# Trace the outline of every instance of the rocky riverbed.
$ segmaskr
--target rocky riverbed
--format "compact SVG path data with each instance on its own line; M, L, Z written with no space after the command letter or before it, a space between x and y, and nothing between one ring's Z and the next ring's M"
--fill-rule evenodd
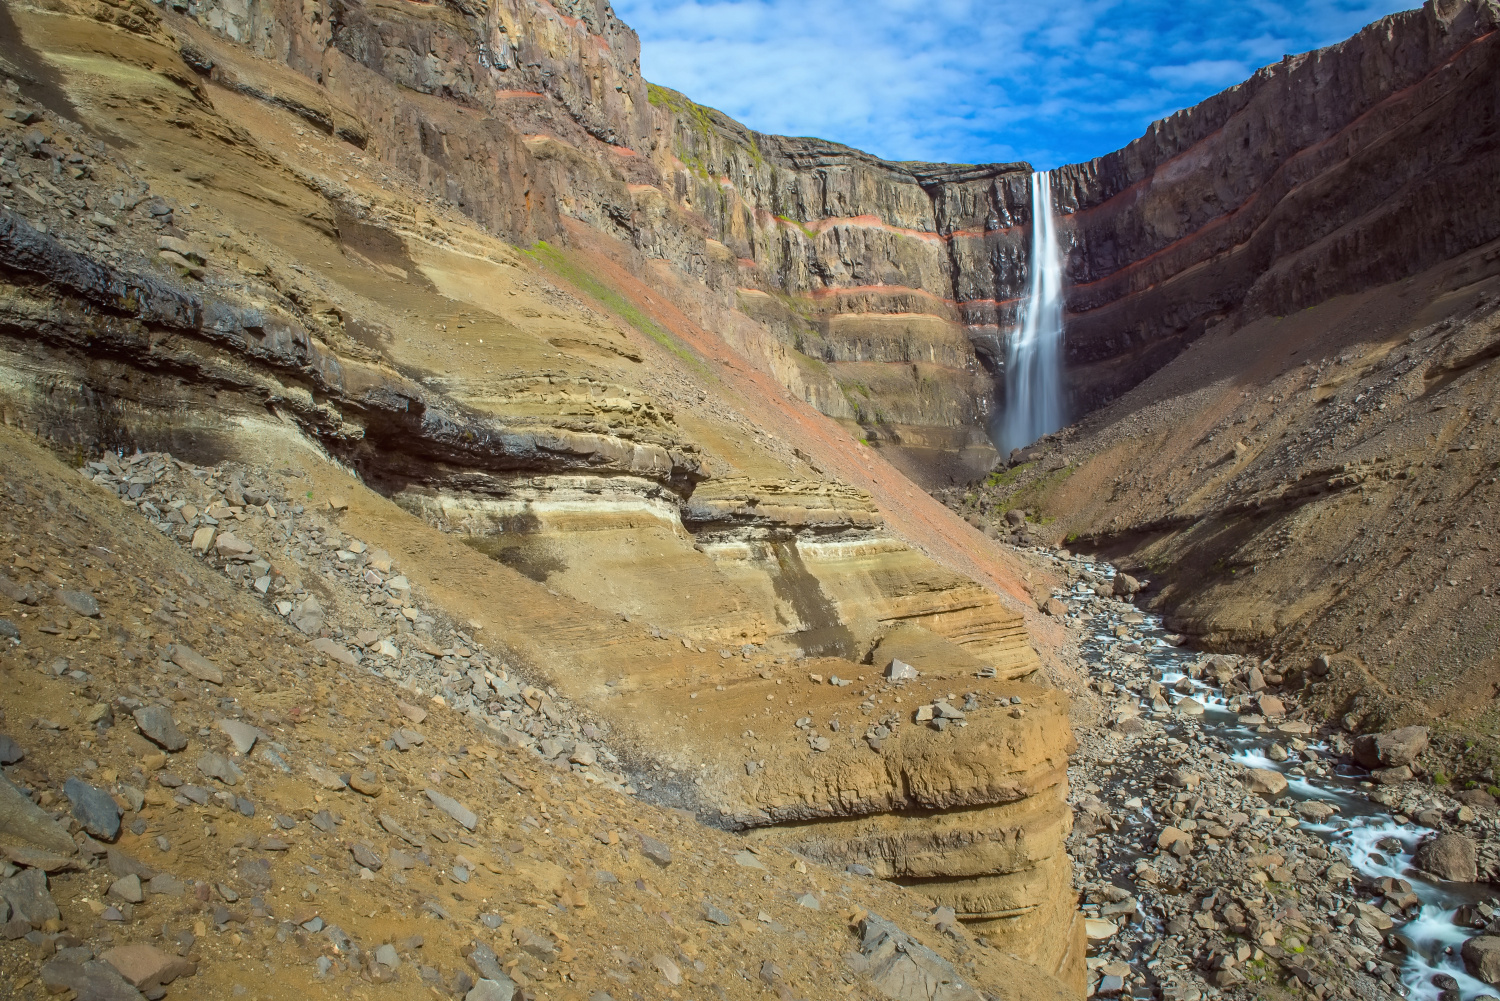
M1090 936L1089 989L1093 996L1159 997L1175 1001L1212 997L1423 998L1457 1001L1493 996L1500 970L1493 880L1499 867L1494 801L1485 790L1443 790L1418 779L1428 738L1423 727L1359 737L1320 725L1298 705L1298 691L1269 661L1192 652L1131 602L1140 582L1065 551L1041 552L1071 582L1046 604L1075 628L1095 707L1079 728L1080 748L1070 770L1076 821L1070 843Z

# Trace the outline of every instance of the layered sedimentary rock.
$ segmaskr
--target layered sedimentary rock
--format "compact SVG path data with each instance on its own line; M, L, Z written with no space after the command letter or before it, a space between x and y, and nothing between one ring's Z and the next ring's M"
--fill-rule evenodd
M736 830L809 820L906 816L920 830L948 811L1031 810L1050 818L1049 838L1066 829L1067 711L1061 695L1024 684L1038 669L1007 566L969 529L724 342L657 302L668 282L641 285L630 250L558 214L564 200L549 195L532 205L493 160L472 163L453 151L483 149L499 119L472 119L479 101L541 101L466 89L465 77L409 65L379 46L399 40L430 53L457 51L441 39L470 23L444 8L406 9L385 32L361 28L362 50L347 40L362 12L329 9L324 20L195 6L192 19L129 5L40 12L9 8L1 68L19 91L0 129L0 405L7 421L40 433L73 456L159 447L196 462L232 458L307 479L306 504L339 498L327 515L400 560L403 576L567 698L594 706L646 795ZM961 889L994 880L1008 910L994 940L1078 985L1083 961L1071 928L1072 882L1036 827L1032 854L980 853L938 873L966 918L995 920ZM606 154L618 91L597 106L560 92L543 100L555 132L517 137L519 158L577 143ZM967 724L939 732L909 719L941 686L976 697ZM493 233L541 219L570 244L517 250ZM535 7L534 32L562 31L559 53L601 37ZM438 200L411 197L448 155L458 187ZM885 686L881 674L898 654L924 672L921 681ZM272 567L299 557L270 521ZM1017 825L988 818L975 829L1013 842ZM1009 716L1012 692L1028 692L1025 717Z

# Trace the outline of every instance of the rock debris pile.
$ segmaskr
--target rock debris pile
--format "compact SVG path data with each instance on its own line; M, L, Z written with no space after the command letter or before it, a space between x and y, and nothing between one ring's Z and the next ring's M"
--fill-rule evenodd
M456 626L439 610L420 602L390 554L339 531L337 521L348 502L336 497L316 510L295 498L297 475L293 470L269 472L230 462L211 468L193 466L162 453L139 453L126 457L107 454L83 467L82 473L146 515L162 534L188 547L234 582L270 601L275 611L312 641L312 648L331 662L379 674L420 698L426 693L440 703L469 716L510 745L530 749L548 761L579 771L586 780L633 791L615 755L600 743L604 724L583 718L568 701L512 677L510 667L472 635L483 627L477 621ZM397 727L384 744L406 750L412 742L412 731ZM169 603L190 606L202 600L191 594L169 597ZM426 712L411 705L403 712L419 725ZM184 608L163 608L157 614L185 614Z
M120 1001L177 996L287 998L440 996L501 1001L648 996L787 997L996 998L1003 983L1028 998L1062 998L1060 984L965 933L948 910L897 886L811 863L773 845L753 845L632 797L574 707L527 687L501 656L394 583L400 567L338 531L336 507L314 512L286 478L239 467L194 468L162 456L99 459L86 484L16 432L0 428L7 456L0 491L0 996L30 1000L60 994ZM873 911L897 929L877 942L865 930Z
M1494 801L1481 789L1450 795L1415 780L1428 741L1423 727L1363 736L1322 730L1299 703L1299 691L1273 664L1248 657L1194 654L1121 596L1120 574L1063 552L1049 556L1069 581L1049 598L1078 630L1094 696L1092 715L1079 726L1080 752L1070 768L1076 821L1070 844L1090 940L1090 991L1095 996L1147 996L1186 1001L1208 997L1263 997L1274 989L1320 998L1481 997L1500 979L1489 950L1497 899L1477 879L1493 880L1500 869Z

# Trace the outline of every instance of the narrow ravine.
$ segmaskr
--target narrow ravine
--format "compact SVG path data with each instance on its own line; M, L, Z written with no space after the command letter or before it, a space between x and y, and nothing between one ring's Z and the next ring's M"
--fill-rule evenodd
M1067 603L1088 677L1103 711L1095 727L1080 726L1080 750L1070 770L1077 823L1070 843L1090 933L1090 994L1175 999L1264 996L1273 983L1316 997L1401 997L1469 1001L1498 993L1467 970L1461 952L1465 940L1500 931L1494 911L1500 901L1489 882L1446 882L1415 865L1421 843L1446 834L1445 845L1482 844L1497 826L1493 810L1471 807L1425 784L1380 785L1350 757L1350 736L1326 731L1295 706L1293 693L1260 688L1275 667L1246 658L1207 655L1182 647L1154 616L1113 595L1115 570L1106 564L1039 550L1074 582L1053 596ZM1481 850L1476 868L1481 879L1493 863Z

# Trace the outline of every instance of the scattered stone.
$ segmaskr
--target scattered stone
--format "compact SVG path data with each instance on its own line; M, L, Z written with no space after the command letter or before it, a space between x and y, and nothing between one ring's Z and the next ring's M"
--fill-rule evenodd
M10 765L22 761L25 756L24 750L8 735L0 734L0 765Z
M196 972L196 964L180 957L171 955L145 942L111 948L98 958L114 968L125 981L138 988L145 988L165 986L184 976L193 976Z
M95 1001L143 1001L143 995L129 983L109 963L93 960L80 963L56 959L41 967L41 982L48 992L55 994L68 990L74 991L80 1000Z
M220 718L216 721L216 725L230 740L239 754L249 754L263 733L257 728L241 721Z
M134 710L132 715L140 732L154 743L170 752L180 751L188 745L188 738L179 731L170 711L163 706L147 705Z
M424 793L433 804L465 828L472 831L476 828L478 820L475 814L456 800L451 798L432 789L427 789Z
M366 845L361 843L356 843L350 847L351 855L357 864L374 872L381 871L383 863L380 857Z
M511 1001L516 991L516 984L510 978L502 973L502 979L494 979L488 978L479 980L465 995L465 1001Z
M643 853L654 862L663 866L669 866L673 859L670 847L661 841L647 835L641 834L640 839Z
M893 659L890 665L886 668L885 678L889 681L916 680L920 673L912 666L898 659Z
M311 642L312 649L334 660L347 666L353 667L358 665L358 659L343 645L331 639L319 637Z
M186 644L179 643L174 646L172 662L197 679L215 684L223 684L224 677L221 670Z
M216 779L230 786L235 786L243 778L243 774L237 766L222 754L214 753L207 753L198 758L197 765L199 771L207 777Z
M316 636L323 628L325 619L324 612L316 597L309 595L294 607L289 617L291 624L305 635Z
M121 811L111 796L103 790L86 783L75 777L71 777L65 782L64 791L72 807L72 814L89 834L100 840L112 842L119 836L121 824Z
M140 877L134 874L129 874L118 879L109 887L108 894L131 904L143 902L145 896Z
M59 590L57 594L59 599L71 610L77 614L87 617L98 617L100 613L100 608L96 599L86 592L74 590Z
M346 788L346 783L337 773L326 767L315 765L309 765L307 769L308 776L316 783L323 788L334 791L340 791Z
M48 922L60 920L61 913L50 893L47 875L40 869L26 869L8 879L0 880L0 896L9 906L12 916L29 923L32 928L40 928Z

